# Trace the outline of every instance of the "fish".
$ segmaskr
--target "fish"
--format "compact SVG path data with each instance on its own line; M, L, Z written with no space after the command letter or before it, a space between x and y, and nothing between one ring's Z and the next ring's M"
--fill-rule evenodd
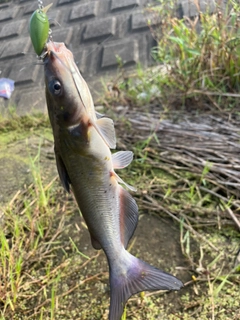
M58 172L63 186L67 192L72 191L89 230L92 246L98 250L102 249L106 256L109 268L110 296L109 320L120 320L127 300L134 294L147 290L178 290L183 287L183 282L172 275L154 267L130 254L127 250L128 243L132 237L138 222L138 206L132 195L125 189L135 190L135 188L124 182L115 171L126 167L133 161L133 153L129 151L119 151L112 154L110 149L116 149L116 136L113 122L110 118L97 114L95 110L92 97L87 84L76 66L72 52L65 47L64 43L50 42L45 45L47 51L44 58L45 92L49 116L54 138L54 147Z

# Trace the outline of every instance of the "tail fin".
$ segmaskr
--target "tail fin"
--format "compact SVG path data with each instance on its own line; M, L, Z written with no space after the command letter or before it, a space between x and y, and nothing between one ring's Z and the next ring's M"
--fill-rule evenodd
M183 287L183 283L175 277L150 265L135 257L126 251L125 252L128 256L122 265L121 269L119 267L114 270L113 266L110 266L110 287L111 291L110 298L110 309L109 320L120 320L124 309L125 304L130 297L134 294L146 290L150 291L159 290L178 290Z

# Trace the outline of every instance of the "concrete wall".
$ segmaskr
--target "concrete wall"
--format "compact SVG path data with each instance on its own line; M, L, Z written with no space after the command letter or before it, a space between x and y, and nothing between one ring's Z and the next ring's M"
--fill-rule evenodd
M151 49L154 45L154 40L146 23L148 16L143 9L149 4L159 4L156 0L149 1L145 0L43 0L44 6L54 2L48 13L51 25L53 40L57 42L64 42L73 53L77 64L84 77L90 85L91 90L95 96L100 87L99 84L101 77L111 74L117 68L116 53L120 56L124 62L127 69L139 62L145 67L152 63L151 54ZM28 31L28 26L31 15L38 7L37 0L13 0L0 6L0 77L12 78L15 82L15 90L10 100L5 102L1 98L2 112L7 105L16 105L19 114L25 114L33 109L45 111L43 68L40 61L38 61L32 47ZM197 13L196 7L191 0L176 1L182 15L193 15ZM213 10L215 6L214 1L200 1L201 9L205 8L207 2ZM157 21L152 16L151 20L154 25Z

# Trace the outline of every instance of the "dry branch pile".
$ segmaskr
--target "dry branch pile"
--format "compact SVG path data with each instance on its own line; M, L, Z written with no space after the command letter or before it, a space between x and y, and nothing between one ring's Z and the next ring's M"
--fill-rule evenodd
M229 116L229 114L220 113L216 115L208 114L195 114L177 111L173 114L163 112L159 112L159 108L151 108L151 110L146 111L132 110L124 110L125 116L131 124L132 128L130 135L125 132L121 133L121 137L128 145L134 141L143 141L148 139L149 143L144 149L147 153L147 160L152 167L158 168L166 171L176 178L174 193L185 190L193 185L199 195L200 201L195 205L186 206L186 204L181 206L183 212L194 211L199 214L209 212L209 207L204 208L204 202L208 195L208 202L214 198L215 203L212 207L216 214L216 208L223 218L228 218L229 214L240 230L240 215L238 210L240 207L240 115ZM172 194L166 198L166 189L161 191L161 185L151 185L150 196L145 196L145 200L153 205L155 196L160 197L164 202L168 201L168 208L170 203L181 204L181 198L177 198ZM156 209L164 203L157 201Z

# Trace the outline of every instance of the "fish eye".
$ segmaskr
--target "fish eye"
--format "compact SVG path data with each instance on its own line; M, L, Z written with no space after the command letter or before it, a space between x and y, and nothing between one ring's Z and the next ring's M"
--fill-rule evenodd
M62 90L62 88L61 83L57 80L56 79L52 80L49 84L49 88L51 93L55 95L60 95Z

